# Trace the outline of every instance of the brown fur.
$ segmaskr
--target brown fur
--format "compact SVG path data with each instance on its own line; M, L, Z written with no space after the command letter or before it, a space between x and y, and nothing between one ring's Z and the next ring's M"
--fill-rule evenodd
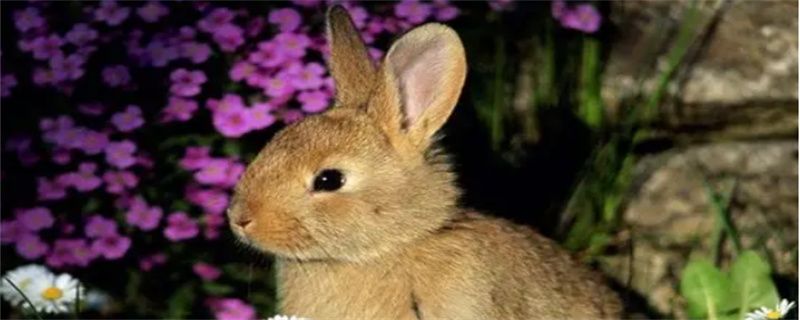
M369 65L365 48L344 9L336 7L329 12L328 34L332 45L331 71L338 89L336 106L324 114L310 117L283 130L267 145L248 167L237 187L229 213L232 230L246 243L276 255L281 312L317 319L451 319L618 318L621 308L616 296L587 270L549 240L523 227L458 208L456 202L460 194L446 158L434 146L434 133L443 125L458 100L466 73L464 51L458 36L445 25L430 24L414 29L395 42L378 70ZM312 192L313 179L320 170L333 168L342 171L347 179L342 189L332 192Z

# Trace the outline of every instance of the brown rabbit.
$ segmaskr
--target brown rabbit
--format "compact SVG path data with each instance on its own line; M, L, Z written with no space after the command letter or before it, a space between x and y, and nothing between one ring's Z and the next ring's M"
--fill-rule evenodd
M232 230L244 242L276 256L280 312L316 319L581 319L619 318L621 306L615 294L553 242L529 229L457 207L459 192L446 157L434 146L435 134L451 113L458 100L466 75L465 53L459 38L453 30L441 24L427 24L409 31L393 44L379 69L370 62L367 50L345 10L336 6L328 12L328 39L331 47L330 70L337 86L336 105L325 113L309 117L277 134L250 164L237 187L229 212Z

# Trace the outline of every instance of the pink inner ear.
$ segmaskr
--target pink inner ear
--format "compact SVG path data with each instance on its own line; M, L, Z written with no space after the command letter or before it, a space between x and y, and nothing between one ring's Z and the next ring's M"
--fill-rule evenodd
M417 122L422 114L435 100L436 94L444 84L446 57L443 42L433 40L426 43L426 45L408 50L398 50L397 55L392 57L396 73L399 79L402 106L405 116L405 127L413 125Z

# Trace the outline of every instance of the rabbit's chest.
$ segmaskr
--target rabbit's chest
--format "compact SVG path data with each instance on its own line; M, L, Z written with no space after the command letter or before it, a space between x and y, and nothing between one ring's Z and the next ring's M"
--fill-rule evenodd
M317 319L381 319L415 319L411 285L404 273L386 266L361 266L318 264L302 264L290 262L284 262L279 265L278 281L282 313Z

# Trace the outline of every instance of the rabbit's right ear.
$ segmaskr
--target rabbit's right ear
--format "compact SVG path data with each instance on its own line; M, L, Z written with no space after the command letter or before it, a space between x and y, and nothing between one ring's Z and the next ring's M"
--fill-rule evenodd
M331 53L328 65L336 86L336 100L339 105L351 107L358 107L365 103L375 82L376 69L369 56L368 51L359 33L345 8L335 5L327 12L327 38Z

